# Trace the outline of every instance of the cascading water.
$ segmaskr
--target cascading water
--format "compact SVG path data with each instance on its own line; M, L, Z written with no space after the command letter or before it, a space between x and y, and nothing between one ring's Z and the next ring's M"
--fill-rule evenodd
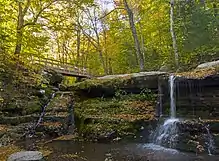
M211 134L208 126L204 126L207 132L207 139L206 143L208 150L208 154L211 155L212 155L212 150L214 150L214 140L212 135Z
M29 137L32 137L35 133L36 129L40 124L42 121L46 111L46 108L50 105L51 101L56 96L56 92L54 92L49 99L47 103L43 106L42 111L37 122L31 130L24 134L25 135L27 135L29 132Z
M171 119L168 119L160 126L159 127L156 131L154 136L154 141L153 141L155 144L165 146L170 148L174 148L175 146L176 141L178 136L178 132L177 123L179 120L174 118L169 118Z
M35 130L37 126L38 127L42 120L44 116L46 111L46 107L48 107L52 99L55 97L56 93L54 92L51 96L49 100L46 105L45 104L42 110L41 114L36 125L35 126Z
M174 148L175 144L177 140L178 134L177 122L179 122L179 119L176 118L176 113L175 96L175 83L174 85L175 76L171 75L169 79L170 95L170 118L166 120L163 124L164 125L159 126L156 130L153 139L153 141L155 144L162 145L172 148Z
M176 87L175 80L176 77L172 75L172 76L169 77L169 81L170 97L170 115L169 119L165 120L163 124L159 126L158 127L153 134L152 140L154 144L155 144L163 146L170 148L176 148L176 144L178 141L179 135L179 131L178 127L179 119L176 118L176 108L175 95L176 97L175 90ZM204 129L205 129L207 133L205 133L205 147L207 148L209 156L210 155L212 155L212 151L214 150L214 142L213 137L210 132L209 127L206 125L204 125ZM189 92L191 93L191 85L190 88ZM178 91L179 93L179 88Z
M175 118L176 116L176 111L175 96L175 86L174 82L175 80L175 76L171 75L169 79L170 93L170 116L171 118Z

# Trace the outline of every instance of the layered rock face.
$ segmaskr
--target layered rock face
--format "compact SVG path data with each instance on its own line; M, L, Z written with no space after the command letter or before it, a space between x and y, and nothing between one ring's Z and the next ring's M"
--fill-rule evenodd
M166 76L166 73L160 72L143 72L141 73L135 73L131 74L107 76L98 78L93 80L88 80L78 83L68 89L75 91L75 93L78 97L75 102L75 110L76 124L79 134L88 140L106 142L113 141L117 141L122 139L132 141L142 141L146 142L151 131L156 124L156 105L159 79Z
M5 146L10 144L18 140L23 140L27 135L32 135L34 132L39 139L45 136L55 137L67 132L66 131L68 120L69 113L68 108L71 103L71 97L69 93L57 92L58 88L53 86L58 84L62 81L62 77L56 73L52 72L51 73L43 72L42 77L41 82L38 84L34 82L21 82L18 89L12 85L10 89L8 86L4 86L3 90L0 91L0 95L3 99L3 103L0 106L1 110L0 115L0 145ZM44 108L45 108L45 115L42 116L42 119L36 127L35 127ZM56 98L51 98L53 94ZM26 77L29 79L32 77ZM29 81L33 81L32 79Z
M198 117L211 119L209 118L217 118L217 117L219 113L219 75L212 75L214 76L209 76L203 79L190 79L180 78L176 80L176 96L177 109L180 116L194 117L198 118Z
M149 89L155 92L157 92L159 79L166 76L168 74L164 72L142 72L140 73L136 73L120 75L110 75L102 77L96 78L98 79L87 80L76 84L68 88L68 90L78 91L80 92L82 96L95 97L113 97L118 89L125 91L127 93L139 93L144 89Z
M209 153L210 150L213 153L218 153L218 148L217 148L219 144L218 140L219 132L219 128L218 124L219 120L218 116L219 112L219 77L217 68L205 68L201 66L198 69L190 72L180 73L176 73L175 84L175 89L176 107L177 117L181 119L177 124L179 132L178 133L178 138L175 148L184 151L190 151L198 153ZM163 113L169 116L169 98L167 97L169 93L164 90L163 89L164 101Z

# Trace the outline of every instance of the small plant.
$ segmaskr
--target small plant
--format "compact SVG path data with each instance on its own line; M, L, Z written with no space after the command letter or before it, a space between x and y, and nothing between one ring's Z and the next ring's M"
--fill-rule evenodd
M128 94L127 93L127 92L123 90L120 90L120 89L115 92L115 97L119 99L121 99Z

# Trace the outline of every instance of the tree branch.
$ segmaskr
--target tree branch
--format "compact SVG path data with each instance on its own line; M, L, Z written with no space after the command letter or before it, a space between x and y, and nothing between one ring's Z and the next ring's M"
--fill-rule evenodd
M125 10L125 8L119 7L121 8L116 8L107 13L98 19L99 20L100 20L108 16L115 11L119 9L119 10L122 9L120 10Z
M30 22L23 25L23 28L27 26L34 25L35 25L38 19L44 10L50 7L53 3L57 1L58 0L55 0L51 2L41 9L38 13L34 18L33 22Z
M30 0L27 0L27 2L25 8L23 10L22 14L24 17L27 12L30 6Z

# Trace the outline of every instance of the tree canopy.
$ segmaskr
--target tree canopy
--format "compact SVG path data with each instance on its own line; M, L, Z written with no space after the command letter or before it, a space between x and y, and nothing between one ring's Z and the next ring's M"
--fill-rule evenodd
M219 4L218 0L183 0L179 1L165 0L117 0L113 1L107 0L6 0L0 0L0 52L1 58L12 57L16 57L15 61L20 61L28 63L29 57L34 56L56 59L64 63L69 63L88 68L95 75L101 75L123 73L128 73L142 71L158 70L163 66L167 66L171 69L187 70L194 67L199 63L212 60L219 58ZM177 50L178 57L174 56Z

